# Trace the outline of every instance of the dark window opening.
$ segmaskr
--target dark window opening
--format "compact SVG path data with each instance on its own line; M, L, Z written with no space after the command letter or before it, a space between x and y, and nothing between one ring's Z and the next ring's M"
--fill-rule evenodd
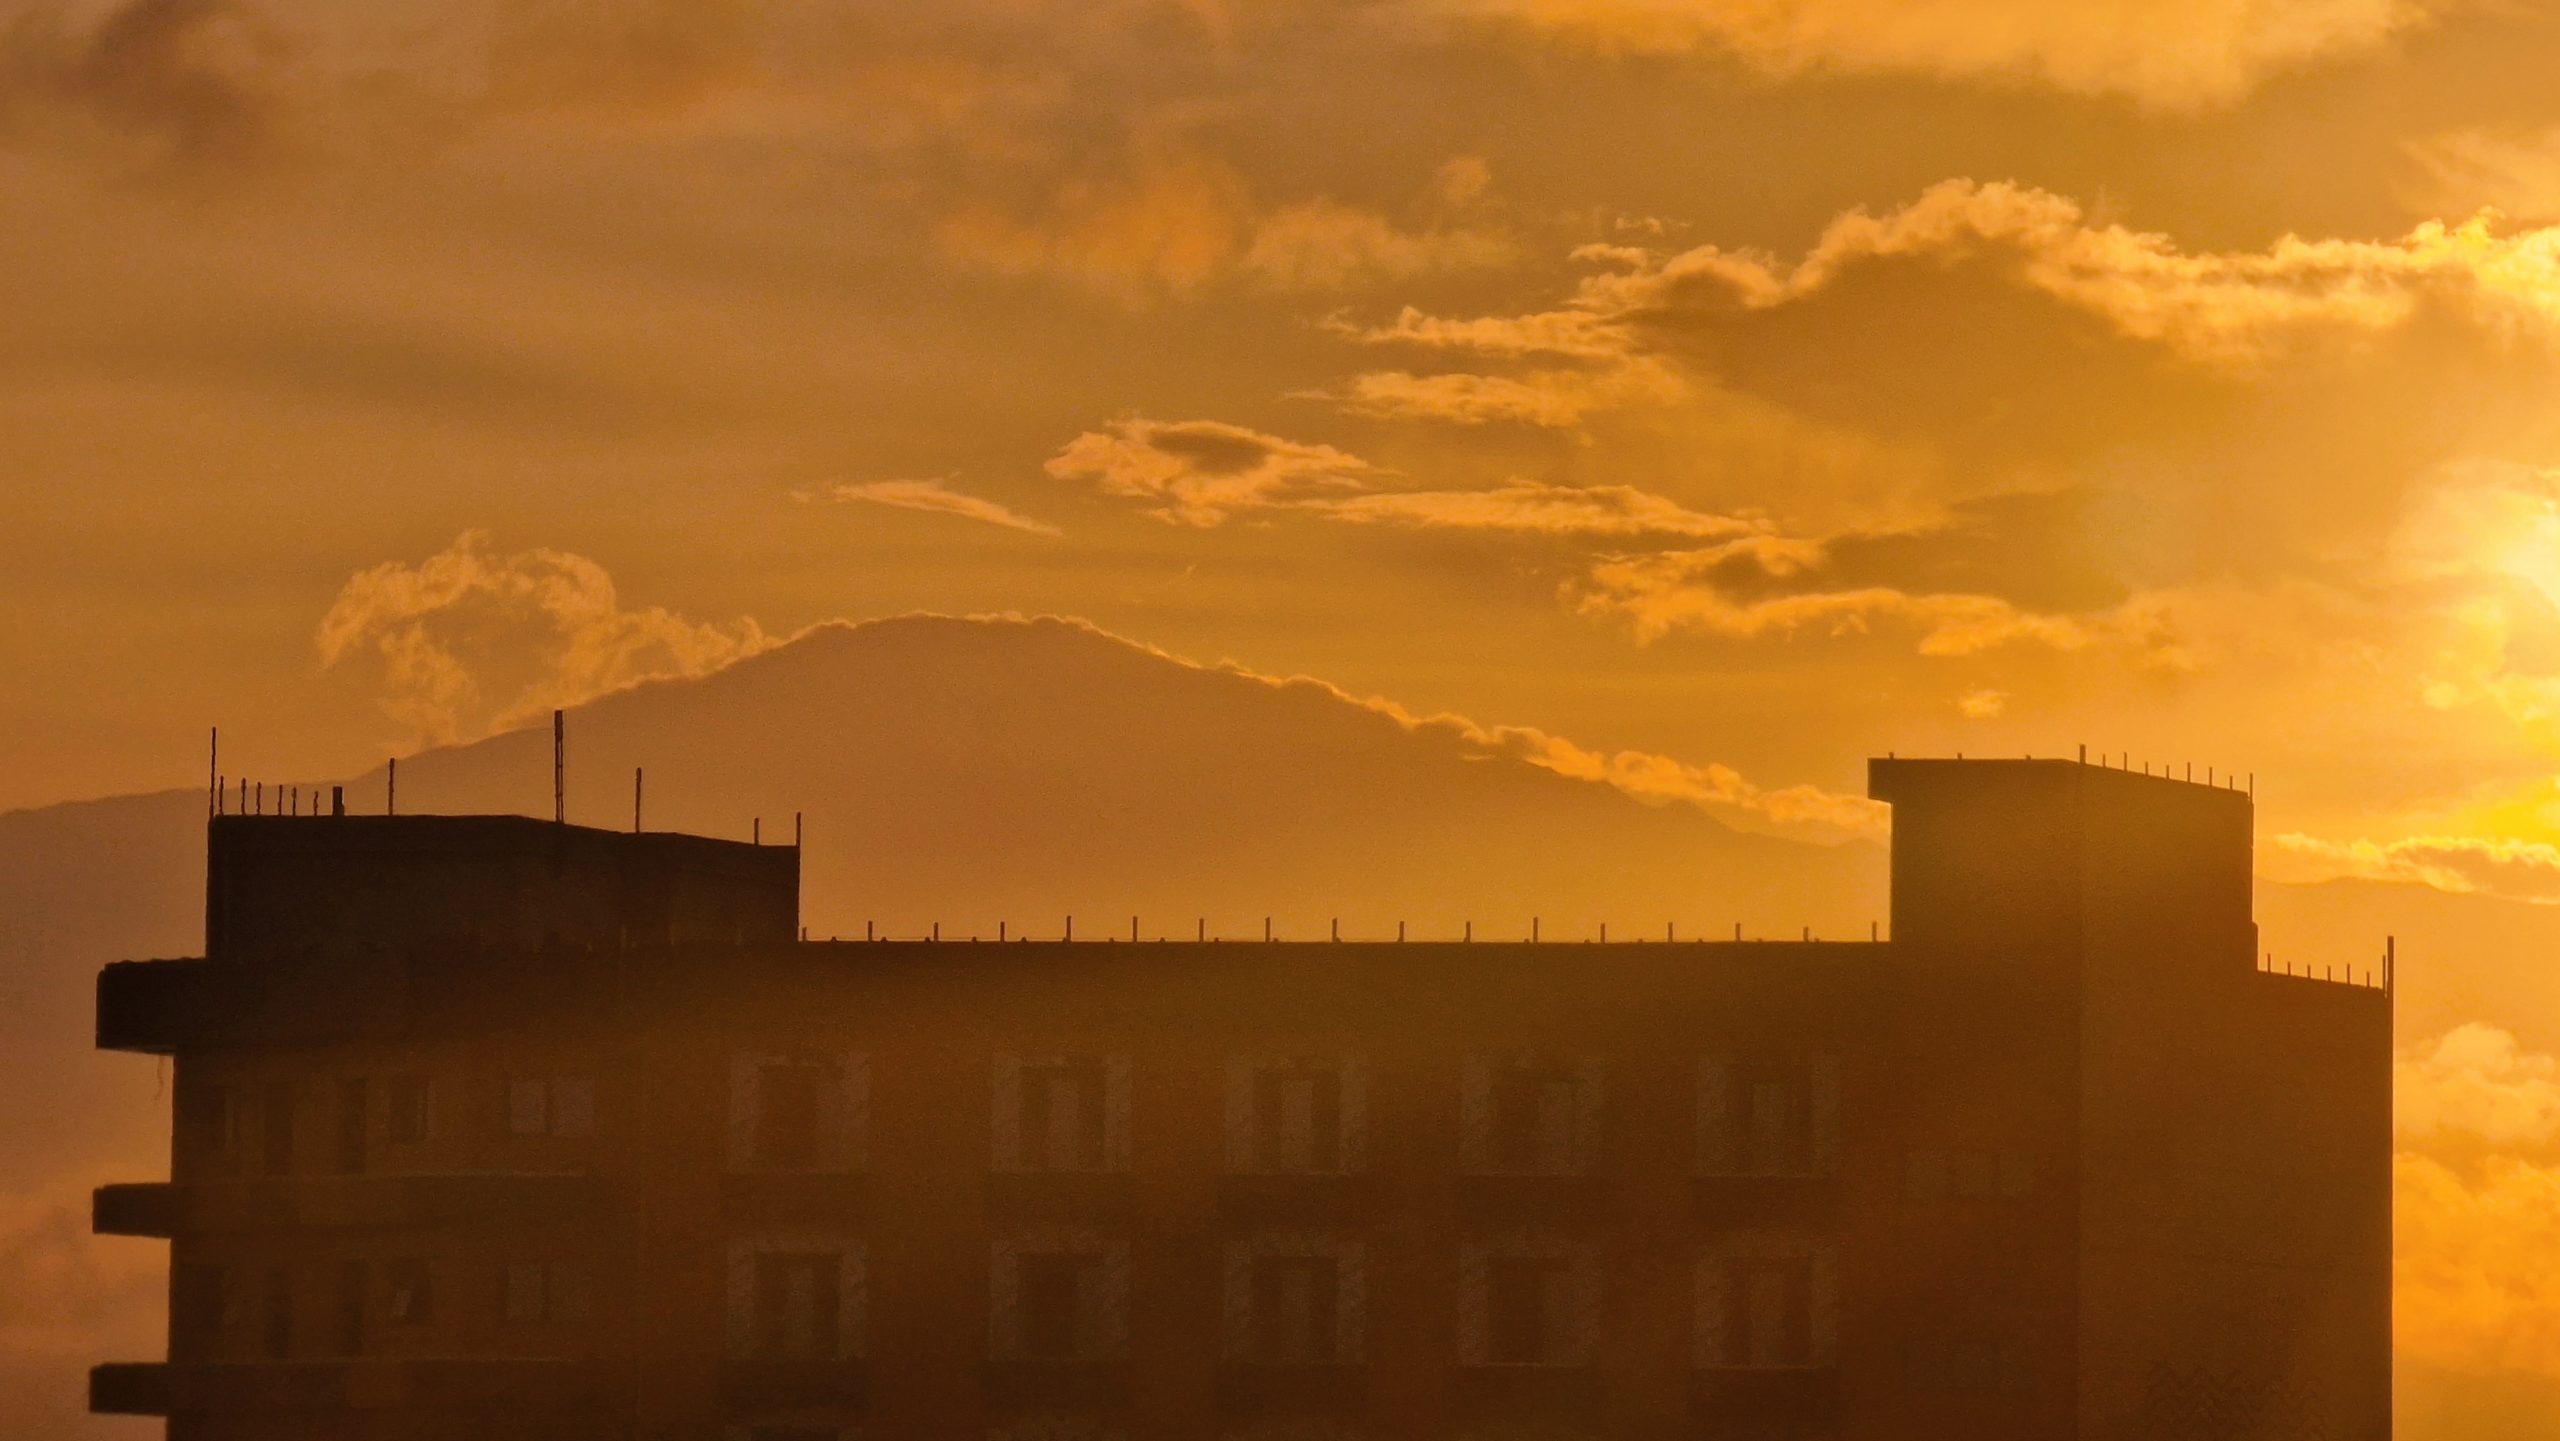
M266 1175L279 1176L289 1174L293 1169L295 1146L296 1100L293 1082L280 1080L268 1083L264 1089L261 1108L262 1167Z
M821 1138L822 1102L832 1068L810 1061L763 1064L757 1072L753 1154L756 1165L780 1169L807 1169L818 1163Z
M412 1145L428 1140L432 1131L431 1098L430 1084L424 1076L402 1075L390 1078L386 1086L386 1137L394 1145Z
M1331 1067L1274 1066L1255 1073L1253 1105L1256 1162L1261 1170L1278 1173L1324 1173L1342 1170L1342 1077Z
M335 1311L335 1343L337 1354L347 1356L359 1355L364 1349L368 1277L366 1264L361 1261L347 1261L340 1266Z
M433 1320L435 1299L430 1268L425 1261L411 1259L392 1262L387 1270L388 1306L389 1319L399 1324L422 1324Z
M841 1354L840 1311L843 1265L839 1254L761 1254L755 1259L755 1355L768 1359L832 1359Z
M266 1354L272 1359L286 1359L292 1354L294 1329L293 1298L289 1271L283 1267L273 1267L268 1274L265 1299L264 1334Z
M370 1088L363 1078L341 1079L338 1088L334 1163L339 1174L363 1174L368 1166L368 1133Z
M1280 1363L1315 1363L1336 1361L1339 1353L1339 1270L1335 1258L1316 1256L1267 1256L1257 1258L1253 1272L1253 1349L1259 1359Z
M1713 1263L1719 1271L1721 1353L1708 1358L1716 1365L1734 1368L1785 1368L1811 1365L1815 1352L1812 1321L1812 1262L1805 1257L1724 1259Z
M1567 1071L1524 1066L1499 1069L1492 1079L1490 1150L1494 1169L1507 1172L1554 1173L1579 1169L1580 1091L1579 1078Z
M1023 1160L1028 1169L1062 1171L1101 1170L1106 1154L1106 1071L1098 1059L1025 1067L1021 1075L1021 1127Z

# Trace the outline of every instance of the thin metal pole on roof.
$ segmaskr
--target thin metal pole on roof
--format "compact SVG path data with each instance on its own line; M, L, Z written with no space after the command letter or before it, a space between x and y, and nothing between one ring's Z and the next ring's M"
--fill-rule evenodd
M1533 916L1530 939L1533 944L1540 940L1540 923L1539 918Z
M642 812L644 773L643 768L635 767L634 776L633 819L632 828L634 833L638 833L643 829L642 820Z
M386 772L386 815L396 815L396 786L397 760L395 756L387 761Z
M554 800L555 804L555 824L565 823L565 711L555 708L552 719Z
M208 775L210 791L208 797L208 817L219 814L221 780L218 768L218 726L210 730Z

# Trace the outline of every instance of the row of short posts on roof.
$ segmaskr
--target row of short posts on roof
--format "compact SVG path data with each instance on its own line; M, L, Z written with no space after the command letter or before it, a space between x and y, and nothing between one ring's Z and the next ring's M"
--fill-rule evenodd
M940 943L943 939L941 923L935 922L923 936L899 937L883 933L874 922L866 921L863 942L883 942L904 939ZM996 942L1029 941L1033 936L1013 933L1008 922L999 922ZM1226 937L1209 935L1204 917L1195 921L1195 943L1224 942ZM1260 939L1267 944L1278 940L1272 917L1264 917ZM1134 943L1142 940L1140 917L1131 916L1126 940ZM1075 917L1065 916L1060 939L1071 942L1076 939ZM1540 918L1532 917L1527 942L1544 943ZM1675 923L1665 923L1663 942L1675 943L1681 940ZM1338 917L1330 923L1329 942L1344 941ZM1462 943L1473 943L1473 921L1467 921L1457 939ZM1399 920L1394 938L1399 944L1408 941L1408 924ZM1610 943L1609 926L1600 922L1596 939L1601 944ZM1735 942L1746 941L1743 923L1736 922L1730 939ZM1809 926L1802 929L1798 943L1812 943L1818 940ZM1881 941L1880 923L1871 922L1868 942ZM987 938L975 932L966 938L969 943L981 943ZM1106 942L1121 939L1115 932L1097 938ZM843 936L831 935L824 938L831 943L845 941ZM802 928L801 940L813 939L807 927ZM1154 940L1166 943L1173 937L1160 934ZM1641 944L1648 938L1637 935L1632 942ZM1693 944L1704 938L1689 937Z

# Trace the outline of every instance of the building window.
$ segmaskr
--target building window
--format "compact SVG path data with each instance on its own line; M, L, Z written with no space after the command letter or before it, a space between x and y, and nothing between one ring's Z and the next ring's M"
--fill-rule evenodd
M738 1054L731 1057L729 1163L732 1170L835 1171L858 1169L863 1162L867 1128L867 1059L859 1054Z
M1126 1057L1097 1055L1033 1057L1008 1055L997 1058L994 1080L993 1148L995 1169L1001 1172L1119 1172L1128 1169L1130 1067Z
M362 1174L368 1169L370 1088L364 1078L346 1078L338 1083L334 1161L336 1172L348 1175Z
M395 1324L412 1325L424 1324L433 1321L436 1298L429 1263L418 1259L403 1259L390 1262L386 1268L387 1318Z
M1365 1074L1358 1059L1348 1056L1323 1057L1234 1057L1228 1061L1226 1123L1228 1169L1236 1174L1340 1174L1362 1170L1365 1135Z
M265 1290L263 1314L265 1353L271 1359L286 1359L293 1354L294 1324L294 1296L289 1268L279 1266L269 1269Z
M520 1078L510 1082L508 1093L508 1129L513 1136L583 1137L593 1134L595 1111L595 1084L591 1077L550 1077L546 1078Z
M202 1334L228 1328L239 1320L232 1274L221 1266L193 1265L174 1269L172 1281L172 1306L175 1329Z
M1701 1060L1698 1083L1698 1173L1711 1176L1828 1176L1837 1172L1839 1147L1839 1068L1836 1056L1819 1056L1766 1062L1712 1055Z
M1518 1236L1467 1245L1460 1253L1458 1347L1464 1364L1502 1366L1575 1366L1588 1364L1597 1343L1600 1269L1596 1247L1578 1240Z
M1126 1349L1129 1263L1127 1243L1084 1232L1051 1229L996 1243L992 1249L990 1272L990 1351L999 1360L1093 1363L1121 1359Z
M434 1133L433 1089L428 1077L415 1074L404 1074L390 1077L385 1086L387 1142L394 1145L415 1145L431 1139Z
M1479 1174L1573 1175L1589 1172L1597 1159L1600 1112L1600 1063L1594 1058L1568 1059L1526 1055L1471 1057L1467 1062L1462 1104L1462 1153L1466 1170Z
M858 1243L833 1235L777 1235L732 1242L729 1255L729 1352L736 1359L804 1361L833 1361L861 1355L866 1283L865 1254Z
M1836 1360L1838 1323L1838 1271L1835 1247L1819 1238L1777 1233L1734 1235L1704 1249L1698 1257L1695 1286L1695 1365L1702 1370L1777 1370L1830 1366Z
M175 1109L175 1126L182 1134L183 1146L208 1156L227 1154L234 1146L237 1136L237 1118L233 1087L219 1084L182 1085Z
M1335 1364L1357 1361L1362 1356L1365 1313L1364 1249L1358 1240L1330 1233L1271 1233L1228 1243L1225 1262L1224 1352L1229 1360L1269 1364Z
M577 1323L587 1321L591 1310L590 1282L586 1267L578 1262L558 1259L533 1259L508 1262L503 1277L503 1317L514 1324Z
M277 1080L265 1084L261 1099L261 1167L266 1176L290 1175L294 1163L296 1123L296 1096L294 1084L289 1080Z
M335 1353L343 1357L362 1354L365 1342L369 1281L369 1269L362 1260L347 1260L340 1265L335 1300Z

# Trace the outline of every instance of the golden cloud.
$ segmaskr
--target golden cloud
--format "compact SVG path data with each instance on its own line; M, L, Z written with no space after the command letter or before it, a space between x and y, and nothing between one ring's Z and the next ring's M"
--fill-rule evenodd
M1072 438L1043 468L1056 479L1091 483L1106 494L1155 502L1148 512L1162 520L1199 527L1217 526L1233 512L1293 503L1312 493L1357 489L1378 472L1366 460L1328 445L1301 443L1219 421L1158 422L1130 416Z
M1825 72L1897 72L2003 84L2033 83L2079 94L2125 96L2151 106L2185 108L2228 103L2272 75L2318 63L2378 53L2394 38L2426 22L2437 7L2409 0L2201 0L2169 6L2150 0L2087 0L2069 5L2040 0L1548 0L1437 0L1445 12L1534 29L1616 51L1677 54L1703 52L1731 56L1765 73L1786 76Z
M1497 229L1441 215L1419 226L1402 226L1376 211L1319 196L1276 207L1263 207L1231 166L1203 156L1181 154L1143 157L1126 174L1062 182L1040 211L1024 218L987 204L965 206L946 219L940 231L944 252L961 263L1007 276L1052 276L1135 304L1166 295L1188 295L1230 278L1277 291L1332 291L1357 282L1498 265L1516 253L1514 241ZM1452 185L1447 165L1426 194L1426 207L1441 212ZM1476 192L1460 182L1457 192L1474 205Z
M1619 485L1571 486L1518 480L1485 488L1382 488L1394 475L1336 447L1295 441L1217 421L1157 422L1131 417L1073 438L1045 467L1054 478L1090 483L1107 494L1159 502L1147 512L1163 521L1207 528L1243 512L1281 512L1351 524L1548 536L1714 538L1762 536L1767 528L1757 520L1698 511L1640 489Z
M751 618L723 624L692 621L659 607L625 608L606 570L586 556L547 548L495 555L484 532L473 531L421 563L384 562L346 580L314 636L324 667L360 667L381 690L381 707L426 742L453 742L647 680L708 673L775 643Z
M2498 1156L2476 1166L2459 1166L2405 1150L2395 1160L2394 1341L2401 1358L2463 1372L2515 1372L2560 1378L2560 1168Z
M1854 209L1833 219L1808 250L1794 259L1708 244L1666 255L1628 246L1586 246L1574 253L1595 266L1556 307L1509 315L1441 317L1408 307L1384 325L1335 324L1336 332L1359 343L1465 353L1497 361L1542 361L1525 372L1380 370L1356 375L1325 394L1361 413L1478 423L1496 419L1568 427L1601 410L1682 404L1694 384L1673 358L1693 335L1821 297L1859 269L1908 261L1984 268L2024 291L2098 318L2123 338L2161 346L2197 366L2244 377L2317 340L2378 336L2406 326L2432 304L2493 330L2560 338L2560 227L2504 231L2490 213L2458 223L2427 221L2395 240L2281 238L2261 250L2189 252L2169 236L2094 219L2079 201L2032 187L1955 178L1930 187L1908 204L1880 213Z
M1826 542L1761 535L1698 548L1617 557L1594 563L1577 597L1582 611L1622 618L1646 642L1683 629L1744 640L1809 632L1832 635L1864 634L1886 625L1915 632L1921 655L1960 657L2019 642L2068 651L2105 643L2131 645L2165 661L2175 654L2168 642L2168 619L2157 599L2134 598L2103 610L2080 614L2045 613L1992 594L1913 591L1884 583L1843 587L1823 580ZM1732 578L1754 574L1789 583L1772 594L1736 594Z
M2465 1024L2400 1057L2395 1065L2394 1126L2404 1145L2475 1145L2511 1155L2540 1155L2560 1146L2560 1060L2522 1048L2510 1032L2481 1023Z

